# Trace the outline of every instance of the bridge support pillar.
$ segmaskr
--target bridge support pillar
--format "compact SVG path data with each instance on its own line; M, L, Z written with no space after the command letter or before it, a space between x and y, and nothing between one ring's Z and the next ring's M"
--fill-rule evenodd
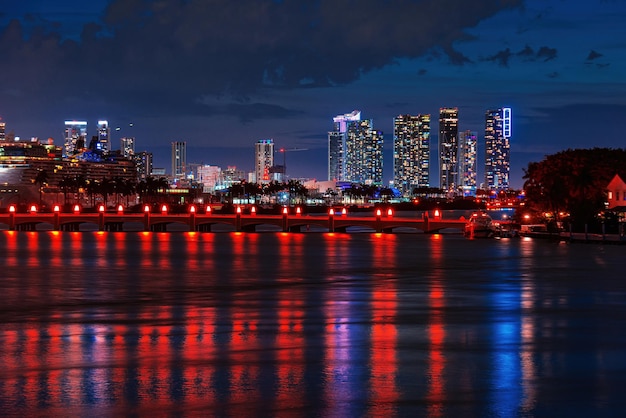
M14 229L15 231L15 214L14 212L10 212L9 215L9 230L13 231Z
M99 211L98 215L98 225L99 231L104 231L105 227L104 217L104 213L101 211Z
M330 214L329 212L328 227L328 231L331 232L335 232L334 220L334 216L332 212Z
M242 232L241 219L241 209L239 208L237 208L235 223L235 226L236 232Z
M144 214L144 231L150 231L150 215L148 211L145 211Z
M189 229L191 232L196 231L196 216L195 212L191 212L190 214L189 223Z

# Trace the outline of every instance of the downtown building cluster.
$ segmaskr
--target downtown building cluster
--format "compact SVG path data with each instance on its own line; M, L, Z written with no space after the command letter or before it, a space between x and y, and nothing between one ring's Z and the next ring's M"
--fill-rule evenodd
M478 134L469 130L459 131L459 111L455 108L440 108L437 153L439 188L448 195L474 195L479 186L491 191L509 190L511 115L511 108L499 108L485 112L484 151L484 183L479 185L477 172ZM371 119L361 119L361 112L357 110L350 113L333 117L333 130L328 133L328 180L369 184L382 184L383 155L383 133L375 129ZM418 189L431 187L431 114L404 115L394 117L393 130L393 186L406 196Z

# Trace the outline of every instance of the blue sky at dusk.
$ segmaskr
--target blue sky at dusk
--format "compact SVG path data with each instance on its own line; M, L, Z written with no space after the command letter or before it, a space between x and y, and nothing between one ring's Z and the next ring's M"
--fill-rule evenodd
M521 188L523 169L528 163L567 148L626 147L622 122L626 115L626 0L365 0L361 1L331 0L304 1L274 0L113 0L69 1L4 1L0 11L0 114L10 131L23 138L52 136L61 145L64 119L88 120L93 135L98 118L122 129L112 137L115 145L121 135L136 136L137 150L154 152L156 165L170 169L170 141L188 141L188 161L252 170L254 141L271 137L279 147L308 149L287 154L288 176L327 179L327 131L332 128L332 116L358 109L385 134L385 180L392 179L393 117L399 114L431 113L433 121L431 185L438 186L436 173L437 118L439 107L459 107L460 129L479 131L479 164L483 161L484 110L505 106L513 108L513 135L511 143L511 184Z

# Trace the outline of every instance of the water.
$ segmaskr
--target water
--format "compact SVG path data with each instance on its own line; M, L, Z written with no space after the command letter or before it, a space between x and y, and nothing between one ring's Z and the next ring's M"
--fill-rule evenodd
M625 247L555 243L536 240L467 240L458 235L390 234L266 233L22 232L0 231L0 294L0 416L424 416L433 417L454 416L619 416L626 408L626 283L623 276Z

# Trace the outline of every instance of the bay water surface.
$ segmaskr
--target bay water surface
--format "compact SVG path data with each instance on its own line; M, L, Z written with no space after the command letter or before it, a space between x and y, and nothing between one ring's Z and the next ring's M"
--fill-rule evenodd
M327 233L205 233L0 231L0 416L321 416L325 417L396 416L458 417L565 416L622 416L626 406L626 247L559 243L531 239L469 240L459 235Z

